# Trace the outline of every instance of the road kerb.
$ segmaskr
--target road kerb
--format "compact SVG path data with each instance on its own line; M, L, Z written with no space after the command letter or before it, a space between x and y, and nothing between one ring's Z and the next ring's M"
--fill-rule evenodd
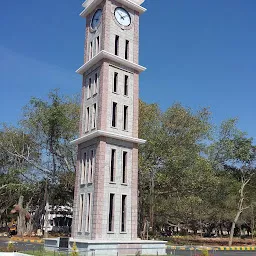
M240 250L245 251L255 251L256 249L256 247L254 246L244 246L240 247L242 246L239 247L235 246L229 247L221 246L223 247L218 247L218 250L225 251L225 250L234 251L242 251Z
M35 243L42 244L44 242L43 239L31 239L19 237L11 237L11 241L22 242Z
M211 247L207 246L169 246L168 244L167 248L169 249L176 250L201 250L218 251L256 251L256 246L234 246L230 247L222 246Z

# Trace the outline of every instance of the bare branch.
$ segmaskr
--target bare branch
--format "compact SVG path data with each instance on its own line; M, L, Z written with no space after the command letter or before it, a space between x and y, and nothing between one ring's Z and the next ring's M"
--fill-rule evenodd
M9 154L20 159L26 160L25 161L33 166L39 170L40 170L44 173L48 174L52 172L51 171L39 165L34 161L31 160L24 156L19 154L20 153L15 152L17 153L14 153L9 150L5 148L5 151Z

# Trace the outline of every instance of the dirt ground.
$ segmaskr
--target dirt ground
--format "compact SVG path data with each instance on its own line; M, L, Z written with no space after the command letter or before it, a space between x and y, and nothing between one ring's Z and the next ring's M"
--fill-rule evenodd
M229 237L221 237L207 238L203 238L199 236L187 236L181 237L183 236L175 237L175 236L168 239L170 244L183 245L200 245L219 246L228 246ZM234 238L233 241L233 246L244 246L255 245L256 243L256 239L254 240L253 240L250 238Z

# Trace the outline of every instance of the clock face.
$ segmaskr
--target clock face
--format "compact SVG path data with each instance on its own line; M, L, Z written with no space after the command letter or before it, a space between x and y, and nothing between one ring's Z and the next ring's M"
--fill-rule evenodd
M102 14L102 9L98 9L94 14L91 21L91 28L94 30L97 28L101 20Z
M120 25L127 26L129 26L131 23L131 18L129 13L124 8L118 7L115 10L115 17L117 21Z

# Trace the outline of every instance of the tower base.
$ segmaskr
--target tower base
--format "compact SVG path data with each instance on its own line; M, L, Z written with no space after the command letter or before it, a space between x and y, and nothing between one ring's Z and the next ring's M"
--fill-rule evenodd
M86 240L74 238L69 238L69 248L72 248L74 241L81 256L87 255L86 256L109 256L130 255L166 255L166 241L148 240L143 240L119 241L115 241L93 240Z

